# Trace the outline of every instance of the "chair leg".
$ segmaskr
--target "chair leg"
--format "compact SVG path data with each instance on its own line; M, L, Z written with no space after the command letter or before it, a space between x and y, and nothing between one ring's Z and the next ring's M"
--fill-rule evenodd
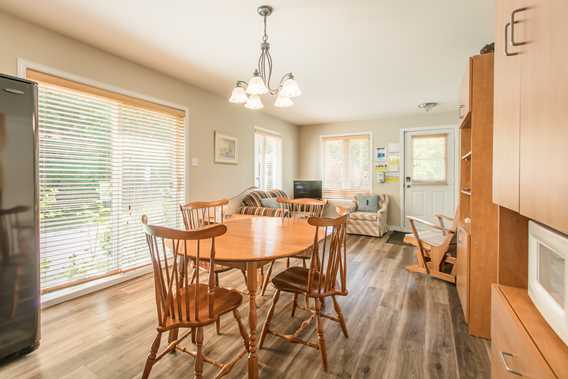
M286 264L286 268L289 268L290 266L290 258L287 258Z
M234 317L237 322L239 329L239 331L243 340L244 347L247 352L249 351L249 338L245 327L243 323L242 324L242 319L238 310L239 309L234 309L233 312Z
M318 339L318 343L322 361L323 368L326 373L328 369L327 355L323 327L323 321L320 315L321 311L321 303L315 298L316 316L316 324Z
M151 347L151 350L149 354L147 359L142 377L142 379L147 379L153 366L156 362L156 355L160 345L162 332L158 332L158 333Z
M203 330L202 326L197 328L196 342L197 348L195 364L195 378L198 379L202 379L203 377L203 362L204 360L202 348L203 348Z
M196 328L191 328L191 340L194 345L196 342Z
M220 321L220 315L216 320L216 331L217 335L219 335L221 334L220 330L221 326ZM215 287L219 287L220 286L219 273L215 273Z
M291 315L292 319L295 315L295 313L297 305L298 294L296 293L294 293L293 303Z
M261 296L264 296L268 285L271 277L271 275L275 261L272 261L270 265L267 273L264 279L263 288L262 286Z
M174 329L170 330L168 338L168 343L170 343L178 339L179 332L179 328ZM176 352L176 349L172 349L170 353L173 354Z
M246 273L244 269L242 269L240 270L243 276L245 284L248 282Z
M262 349L265 338L269 330L270 324L272 320L277 302L278 302L280 294L280 290L277 289L274 295L273 300L263 327L261 333L259 347L259 349Z
M335 296L332 296L333 305L336 313L338 317L343 333L344 334L346 338L349 338L345 320L339 304Z

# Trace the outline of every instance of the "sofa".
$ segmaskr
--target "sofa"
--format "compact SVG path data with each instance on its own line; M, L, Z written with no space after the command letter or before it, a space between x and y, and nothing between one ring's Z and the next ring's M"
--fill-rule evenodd
M384 194L376 195L378 198L378 211L366 211L358 209L357 201L354 197L349 210L349 220L347 226L347 233L349 234L364 235L377 237L381 237L388 231L387 222L387 216L389 200L388 195Z
M263 206L262 200L271 198L275 199L278 197L288 197L285 192L277 189L268 191L265 191L255 188L248 191L242 198L238 213L243 214L260 216L281 217L284 211L280 206L268 207Z

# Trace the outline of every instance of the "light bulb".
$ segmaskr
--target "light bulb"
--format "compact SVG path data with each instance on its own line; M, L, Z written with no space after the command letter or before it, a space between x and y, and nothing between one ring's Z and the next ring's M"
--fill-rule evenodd
M263 107L262 101L258 95L250 95L248 98L247 102L245 103L245 107L253 110L262 109Z
M248 97L243 87L237 85L233 90L229 100L230 103L241 104L243 104L247 102Z
M268 93L269 91L265 84L263 79L262 78L259 74L258 70L255 70L254 75L249 81L246 89L246 93L250 95L262 95Z
M284 97L286 96L279 95L276 100L274 104L276 107L283 108L289 107L293 105L294 104L293 101L288 97Z
M291 76L283 82L282 87L279 92L281 96L292 98L292 97L296 97L301 95L301 91L296 81L293 76Z

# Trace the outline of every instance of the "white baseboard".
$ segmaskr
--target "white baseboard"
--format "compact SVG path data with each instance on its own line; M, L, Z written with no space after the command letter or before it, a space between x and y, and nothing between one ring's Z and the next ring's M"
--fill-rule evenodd
M402 227L399 225L388 225L388 230L391 231L406 232L406 230Z

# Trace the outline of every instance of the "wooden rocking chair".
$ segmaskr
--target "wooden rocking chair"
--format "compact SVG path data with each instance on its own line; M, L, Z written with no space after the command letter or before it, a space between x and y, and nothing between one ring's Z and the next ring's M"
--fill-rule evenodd
M456 228L455 219L441 215L436 215L439 225L410 216L407 216L413 233L405 236L404 242L416 247L416 252L417 264L405 267L410 272L424 273L445 281L455 284L456 280L455 272L456 266L456 257L449 254L454 244L454 237L456 233ZM444 219L452 221L452 225L447 229L444 224ZM420 223L428 228L420 230L416 227L416 223ZM449 272L443 269L449 266Z

